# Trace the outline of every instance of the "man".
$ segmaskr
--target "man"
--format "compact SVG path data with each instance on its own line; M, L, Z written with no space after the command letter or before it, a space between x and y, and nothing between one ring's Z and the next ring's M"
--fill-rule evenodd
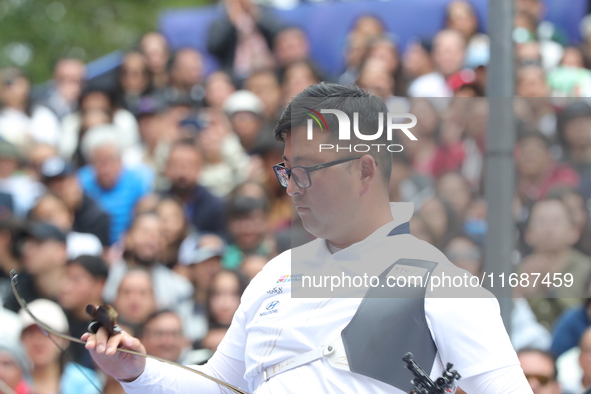
M110 220L108 214L103 211L93 199L84 192L79 182L74 169L72 165L60 157L56 156L43 162L41 169L42 180L49 191L63 199L74 214L74 221L72 227L72 231L83 233L88 233L96 235L99 239L104 248L110 246Z
M111 125L96 126L89 130L82 139L82 151L85 158L91 164L80 169L78 173L80 183L84 191L95 200L109 215L111 220L110 235L111 244L117 242L130 225L132 218L133 210L137 202L151 190L153 173L148 174L138 167L134 168L128 168L122 164L120 138L116 127Z
M160 263L157 258L161 255L163 244L163 239L161 231L161 220L155 213L144 213L136 216L125 236L125 249L123 259L112 264L110 268L109 277L103 295L107 302L111 302L115 299L120 283L127 272L135 267L146 269L152 277L153 289L159 308L176 308L180 302L190 299L193 294L193 288L188 280Z
M29 225L23 247L22 258L24 270L19 276L19 289L24 300L30 302L39 298L58 299L65 275L65 268L67 261L66 236L61 230L50 224L42 222L37 222ZM15 312L19 310L20 306L12 295L6 302L5 307Z
M183 352L187 350L189 342L183 335L183 327L181 319L176 313L170 310L160 310L150 315L143 324L141 328L138 336L145 345L147 353L172 361L180 362Z
M535 394L561 394L560 386L557 380L557 371L555 361L552 355L547 352L537 349L528 348L518 351L518 357L526 377L534 393Z
M62 58L57 61L54 68L54 78L52 87L46 92L46 96L42 99L41 103L51 109L60 120L77 109L78 105L78 101L82 91L86 70L84 63L78 59L70 58Z
M561 200L555 199L538 200L533 206L524 236L526 242L533 249L532 253L525 258L518 267L518 272L527 274L534 273L540 275L540 282L544 277L561 276L565 278L586 278L573 281L571 286L558 287L536 286L531 286L523 290L523 295L527 297L532 309L538 321L550 330L557 318L570 307L581 305L581 299L588 296L585 280L591 276L591 258L572 247L578 239L579 233L567 208Z
M76 337L82 335L87 329L89 317L86 311L87 305L103 305L102 293L108 274L108 266L100 257L88 255L81 255L67 263L64 281L58 298L59 304L64 310L68 319L71 334ZM83 347L78 344L72 344L70 347L74 361L88 368L94 368L92 361Z
M426 292L420 298L389 298L378 307L367 309L365 305L376 305L380 298L362 297L366 292L355 289L336 289L361 295L353 298L336 298L324 288L322 298L294 298L292 292L307 297L318 289L304 288L305 277L298 273L322 270L340 275L344 269L361 270L367 268L387 275L395 264L400 272L408 272L406 266L427 267L428 261L449 272L460 272L436 248L409 235L407 222L412 215L412 207L406 204L388 204L388 188L391 166L390 153L384 149L355 156L351 152L319 151L318 143L337 142L335 116L330 117L325 131L313 128L314 140L308 140L305 128L308 108L341 110L347 114L358 113L361 127L367 135L377 128L379 115L388 112L382 100L355 87L330 84L318 84L307 88L292 101L276 127L276 136L285 141L284 162L275 167L277 176L291 198L305 228L318 239L272 259L244 292L241 304L226 335L208 364L199 368L251 392L261 393L336 392L359 393L404 393L410 391L410 375L401 359L405 352L412 350L416 357L429 347L433 351L420 363L435 378L441 375L443 363L452 362L462 377L460 387L471 393L531 393L503 325L496 300L489 298L426 298ZM91 353L103 370L121 380L127 392L182 392L194 387L205 393L220 392L216 384L143 359L112 355L119 344L142 352L144 348L139 341L125 334L107 339L106 331L102 328L97 335L84 334ZM394 305L407 306L416 301L416 307L385 313ZM357 364L362 359L375 371L367 371ZM390 356L382 350L393 351L391 361L381 362ZM487 291L478 288L477 293L487 297ZM357 350L348 354L344 345ZM412 326L418 329L412 332L404 328ZM377 142L387 142L385 135ZM367 343L367 349L357 349ZM352 316L362 314L361 320Z
M183 100L196 106L200 106L205 95L205 90L203 86L203 79L205 68L202 54L193 48L184 47L178 50L171 58L169 71L170 81L170 86L161 93L167 101Z
M192 139L183 139L173 144L170 150L168 161L166 167L166 174L171 184L168 194L173 195L183 201L186 213L192 224L196 226L200 232L211 233L225 237L223 206L222 200L214 195L206 188L198 183L198 179L203 162L203 157Z

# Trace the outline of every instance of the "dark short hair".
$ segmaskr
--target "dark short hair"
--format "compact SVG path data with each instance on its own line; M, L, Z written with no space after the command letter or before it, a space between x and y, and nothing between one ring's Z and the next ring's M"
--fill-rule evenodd
M306 125L307 118L305 107L312 105L322 108L338 109L348 114L359 112L359 130L378 130L379 113L387 114L388 110L382 99L363 90L355 85L346 85L323 82L308 87L294 98L285 109L274 130L275 138L280 141L285 142L286 135L294 129ZM392 164L391 153L386 149L380 149L380 152L372 150L368 152L375 160L380 169L385 185L389 184ZM327 117L328 130L338 130L338 124L335 117ZM385 132L376 142L388 144ZM334 141L337 137L336 133L332 133L329 138ZM351 141L358 141L353 135Z
M526 131L524 132L518 136L517 142L521 144L524 140L531 139L536 139L540 141L544 144L547 149L549 149L552 147L552 143L548 137L542 133L538 131Z
M101 257L90 255L81 255L67 262L67 266L78 265L82 267L86 271L95 279L105 279L108 277L109 271L108 267L106 263Z
M266 198L255 198L248 196L244 196L238 195L229 200L226 206L227 213L227 217L230 221L230 219L240 218L248 215L252 213L260 210L265 213L269 213L269 203Z

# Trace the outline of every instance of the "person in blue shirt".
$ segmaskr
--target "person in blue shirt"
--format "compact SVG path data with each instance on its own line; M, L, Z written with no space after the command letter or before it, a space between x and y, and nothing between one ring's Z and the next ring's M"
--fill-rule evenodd
M128 228L131 222L134 208L137 202L151 190L155 174L143 167L136 167L130 168L123 166L121 158L121 149L119 145L119 138L115 127L111 125L96 126L88 131L82 141L82 153L90 164L80 169L78 174L83 190L99 204L101 208L109 214L111 221L111 243L115 243Z

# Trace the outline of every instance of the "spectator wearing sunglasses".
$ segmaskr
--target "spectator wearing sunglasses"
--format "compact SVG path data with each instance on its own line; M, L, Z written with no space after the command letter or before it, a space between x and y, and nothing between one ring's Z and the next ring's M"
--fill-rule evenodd
M557 370L554 357L549 353L542 350L530 348L523 348L517 354L522 368L534 394L558 394L562 393L560 385L557 380Z

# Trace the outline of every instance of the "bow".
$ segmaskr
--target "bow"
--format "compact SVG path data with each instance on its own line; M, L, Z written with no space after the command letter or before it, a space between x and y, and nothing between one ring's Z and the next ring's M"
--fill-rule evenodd
M36 318L28 308L26 301L22 298L18 292L17 285L18 275L15 270L11 270L11 286L16 299L20 306L46 334L50 334L69 341L82 344L86 344L86 341L58 332L54 330L46 324ZM116 351L152 359L178 367L196 374L212 381L238 394L248 394L248 393L224 381L197 370L191 368L159 357L127 349L117 348Z

